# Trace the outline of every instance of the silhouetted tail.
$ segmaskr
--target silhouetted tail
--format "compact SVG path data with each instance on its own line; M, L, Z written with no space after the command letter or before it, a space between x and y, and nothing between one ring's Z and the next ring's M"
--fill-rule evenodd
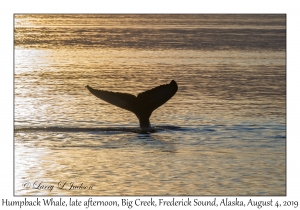
M174 96L178 89L177 83L173 80L168 84L162 85L161 85L152 89L138 94L137 99L138 97L138 100L152 112L159 107L165 103L171 98Z
M95 96L111 104L123 109L133 112L135 111L135 106L137 98L133 95L125 93L113 92L110 91L93 89L93 88L87 85L86 88Z
M93 89L93 88L87 85L87 89L94 95L99 98L109 103L126 110L133 112L139 119L141 127L150 127L149 119L153 111L165 103L174 96L178 89L177 83L173 79L169 84L161 85L152 89L138 94L138 97L131 94L116 92L109 92L111 91Z

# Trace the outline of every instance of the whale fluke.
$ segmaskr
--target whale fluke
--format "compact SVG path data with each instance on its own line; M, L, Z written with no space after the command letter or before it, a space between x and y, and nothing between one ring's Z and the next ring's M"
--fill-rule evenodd
M142 130L146 131L147 129L151 129L151 125L149 119L153 111L165 103L174 96L178 89L177 83L173 80L168 84L161 85L150 90L140 93L136 96L131 94L126 93L114 92L104 90L100 90L94 89L87 85L86 88L95 96L105 101L118 107L134 113L137 117L139 119L140 127Z

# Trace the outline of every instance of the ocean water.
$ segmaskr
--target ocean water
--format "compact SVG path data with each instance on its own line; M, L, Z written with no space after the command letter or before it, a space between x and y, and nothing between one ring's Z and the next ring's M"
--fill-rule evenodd
M109 196L129 195L133 196L152 195L193 195L197 196L216 195L228 196L255 195L286 195L286 15L108 15L49 15L31 15L22 14L14 16L14 123L15 127L14 138L14 195L94 195ZM138 133L138 120L134 114L107 103L93 96L84 86L89 85L94 88L129 93L134 95L171 81L176 80L179 90L168 102L153 112L150 121L156 132L145 134Z

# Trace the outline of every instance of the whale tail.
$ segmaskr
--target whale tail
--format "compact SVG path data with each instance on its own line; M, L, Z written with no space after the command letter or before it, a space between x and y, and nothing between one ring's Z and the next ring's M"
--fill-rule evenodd
M147 91L140 93L136 96L131 94L101 90L94 89L87 85L86 88L95 96L109 103L126 110L132 112L136 115L139 120L141 130L142 129L151 129L151 125L149 119L153 111L165 103L174 96L178 89L177 83L173 80L168 84L164 84Z

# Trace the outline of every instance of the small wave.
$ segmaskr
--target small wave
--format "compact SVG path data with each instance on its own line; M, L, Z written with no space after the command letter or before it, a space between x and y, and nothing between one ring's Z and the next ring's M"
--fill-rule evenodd
M212 132L217 130L210 128L209 128L203 128L202 131L211 131Z
M286 136L284 135L278 135L274 136L274 138L286 138Z
M22 132L126 132L143 133L139 127L103 127L89 128L69 127L27 127L25 128L17 128L13 130L17 133ZM173 126L156 126L154 127L153 127L151 132L154 132L168 130L175 130L180 128L181 127Z

